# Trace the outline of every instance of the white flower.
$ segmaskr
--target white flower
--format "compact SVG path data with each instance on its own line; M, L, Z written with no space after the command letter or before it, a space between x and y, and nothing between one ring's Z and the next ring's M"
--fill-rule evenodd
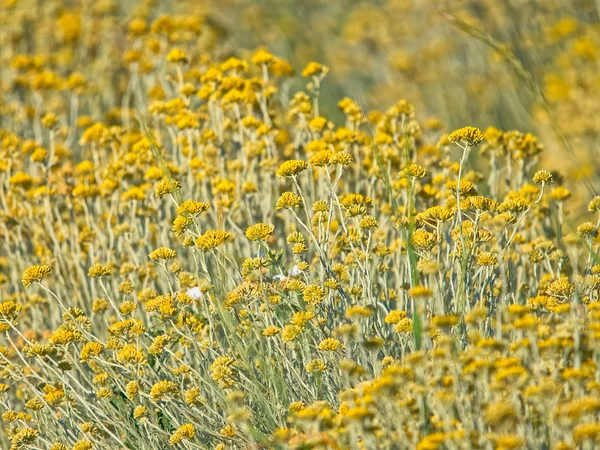
M187 290L186 294L193 298L195 300L199 299L199 298L203 297L203 293L201 292L200 288L196 286Z
M298 265L294 265L290 271L290 276L295 276L300 275L304 273L304 271L300 270L298 267Z

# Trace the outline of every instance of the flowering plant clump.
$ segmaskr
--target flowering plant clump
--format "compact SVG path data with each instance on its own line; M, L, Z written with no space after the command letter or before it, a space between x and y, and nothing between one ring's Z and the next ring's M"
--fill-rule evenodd
M533 133L468 126L452 131L439 120L421 120L418 108L401 99L384 111L366 111L355 99L343 98L337 105L341 121L321 107L330 67L313 61L296 71L306 83L305 90L291 91L292 64L261 47L246 57L219 58L218 35L196 15L155 15L152 2L143 2L129 21L118 20L119 2L97 2L74 14L65 6L53 9L61 36L46 39L43 52L28 52L38 44L19 45L32 21L24 2L6 1L15 23L2 30L0 106L0 447L13 450L192 449L596 449L600 444L600 196L591 196L573 221L576 199L561 168L539 169L546 149ZM104 69L112 77L110 92L102 88Z

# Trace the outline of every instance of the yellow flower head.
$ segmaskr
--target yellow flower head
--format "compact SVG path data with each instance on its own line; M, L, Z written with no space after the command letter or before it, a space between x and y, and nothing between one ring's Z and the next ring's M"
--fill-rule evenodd
M195 429L193 423L186 423L180 427L171 435L170 440L170 444L173 445L180 443L184 439L192 439L195 434Z
M320 342L318 346L319 349L323 351L330 351L332 352L337 350L341 348L342 347L342 343L338 340L334 338L327 338Z
M535 173L533 177L533 181L535 184L550 183L552 182L552 177L553 179L552 173L546 170L540 170Z
M291 209L300 206L302 200L300 196L294 193L290 192L284 192L278 199L276 203L276 210L287 209Z
M448 140L453 143L463 142L471 146L475 146L484 139L484 135L478 128L467 126L454 131L448 135Z
M308 168L308 162L301 160L290 160L283 162L275 174L279 177L293 177L297 175Z
M189 60L189 59L184 51L178 48L175 48L171 50L167 56L167 60L171 62L184 64L190 61Z
M326 75L329 70L328 67L316 62L309 62L302 72L302 76L305 77L322 76Z
M272 235L274 231L274 225L269 225L262 223L258 223L247 228L245 234L247 238L253 241L265 241L268 237Z
M407 167L400 172L400 178L414 178L418 179L423 178L427 175L427 170L423 167L419 165L415 164L411 164L411 165Z
M155 189L155 195L157 198L161 198L165 195L170 194L181 189L181 185L178 181L171 179L162 179L157 185Z
M220 230L208 230L203 234L196 239L195 243L197 247L203 250L210 250L215 248L219 246L225 242L231 239L232 235L228 232Z
M172 259L176 257L177 253L176 251L170 248L166 247L161 247L149 253L149 257L154 261L166 261Z
M102 277L106 276L110 276L112 273L111 269L105 265L101 264L95 264L95 265L91 267L88 271L88 276L92 278Z
M52 268L47 265L36 265L30 267L25 270L22 276L21 280L23 285L28 289L34 282L40 282L43 280L44 276L52 272Z

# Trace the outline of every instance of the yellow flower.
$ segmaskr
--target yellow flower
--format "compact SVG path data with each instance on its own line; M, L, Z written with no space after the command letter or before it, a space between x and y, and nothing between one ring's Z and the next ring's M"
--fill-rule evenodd
M112 273L111 269L104 265L100 264L97 264L93 266L88 270L88 276L94 278L108 276L110 276Z
M139 392L139 384L134 380L135 381L130 381L126 386L126 393L128 398L132 400L136 398L138 396Z
M552 173L546 170L540 170L535 173L533 177L533 181L535 184L539 184L548 183L552 182L552 177L553 179Z
M563 201L571 197L572 194L569 190L562 186L558 186L552 190L551 195L552 198L557 201Z
M448 140L453 143L463 142L471 146L475 146L484 139L484 135L478 128L467 126L454 131L448 135Z
M219 430L220 434L226 437L232 438L236 436L237 434L237 430L233 426L229 424Z
M291 209L299 206L302 200L300 196L294 193L290 192L283 192L276 202L276 210L287 209Z
M176 257L177 253L176 251L170 248L166 247L160 247L149 254L149 256L153 261L161 261L163 262L172 259Z
M184 64L189 62L189 59L184 51L180 49L176 48L175 48L171 50L167 56L167 60L171 62Z
M178 236L179 236L187 230L189 226L194 222L191 218L187 218L181 215L179 215L174 219L172 229L177 237Z
M58 119L54 113L48 113L44 115L44 116L41 120L42 125L46 128L50 129L54 128L57 123L58 123Z
M412 178L419 179L424 178L427 174L427 170L423 167L416 164L411 164L410 166L404 169L400 173L400 178Z
M573 436L576 442L582 443L582 442L587 440L591 441L600 442L600 422L592 422L590 423L580 424L576 426L573 430Z
M213 249L219 246L225 242L231 239L232 235L228 232L220 230L208 230L203 234L196 239L195 243L197 247L203 250L208 250Z
M261 48L255 52L251 59L251 62L256 65L268 65L274 63L277 59L276 57L264 49Z
M323 351L335 351L341 348L342 347L342 343L338 340L334 338L327 338L325 339L319 343L318 348Z
M385 323L391 324L395 324L399 323L402 319L406 318L407 314L405 311L397 310L391 310L386 316L384 319Z
M588 211L591 212L596 212L600 211L600 196L597 196L593 198L588 205Z
M120 363L126 365L135 365L146 364L146 359L144 354L136 344L128 344L123 347L117 354L116 360Z
M2 420L8 423L13 422L18 419L18 416L16 412L12 410L8 410L2 414Z
M86 439L81 439L74 444L72 450L92 450L93 446L92 442Z
M325 76L329 70L328 67L316 62L309 62L307 66L303 69L302 73L302 77Z
M173 381L163 380L158 382L153 385L150 391L150 395L153 401L157 402L166 398L164 397L175 395L179 393L179 385Z
M279 177L293 177L297 175L308 168L308 162L301 160L290 160L283 162L275 174Z
M359 224L359 228L367 230L372 230L378 228L380 224L378 220L372 216L370 215L366 215L360 220Z
M236 366L236 362L234 358L229 356L221 356L216 358L210 367L211 378L219 384L223 388L230 388L235 382L234 376L235 377L237 373Z
M181 185L178 181L171 179L162 179L157 185L155 189L155 195L157 198L161 198L165 195L170 194L181 189Z
M33 283L37 282L41 282L46 275L52 272L52 268L47 265L37 265L27 268L23 273L21 281L25 288L29 288Z
M555 280L548 285L547 290L547 295L551 296L555 298L560 299L564 301L569 300L573 294L575 289L573 285L569 281L567 277L562 277L556 280Z
M304 301L310 304L315 306L321 303L325 298L327 296L328 290L327 288L317 285L308 285L303 291L303 297Z
M146 407L142 405L141 405L134 407L133 415L135 420L139 420L143 418L147 415L147 411L148 412Z
M482 252L477 255L477 256L476 260L477 264L484 266L497 266L498 262L498 259L496 255L491 252Z
M395 331L399 333L411 333L413 330L413 324L412 319L408 318L409 317L405 317L401 319L396 323Z
M348 308L345 313L345 317L350 318L367 318L373 316L374 312L373 309L365 306L355 305Z
M316 373L323 372L327 370L327 367L325 363L320 359L313 359L308 363L306 367L306 371L309 373Z
M98 342L87 342L83 347L80 353L80 361L85 362L89 362L91 358L95 358L99 356L103 349L103 345Z
M245 234L250 240L255 241L265 241L268 237L272 235L274 231L274 225L269 225L262 223L258 223L251 226L246 229Z
M177 210L178 214L188 214L194 217L198 216L202 214L210 209L210 204L192 200L186 200L180 204Z
M457 324L459 320L459 316L455 315L446 315L442 316L436 316L432 318L432 325L438 328L450 328Z
M186 423L179 427L171 436L169 441L172 446L179 443L184 439L192 439L195 434L195 429L192 423Z
M414 298L427 298L432 296L434 292L430 289L424 286L419 285L414 287L409 290L409 296L413 297Z
M37 439L39 432L32 428L26 427L21 428L16 428L13 432L10 442L12 443L11 450L18 450L27 448Z

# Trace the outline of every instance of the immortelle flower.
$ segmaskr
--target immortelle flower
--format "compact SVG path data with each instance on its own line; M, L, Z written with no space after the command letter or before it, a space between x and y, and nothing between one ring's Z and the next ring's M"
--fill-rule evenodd
M170 194L181 189L181 185L178 181L171 179L164 179L158 183L155 189L155 195L157 198L161 198L165 195Z
M597 196L593 198L588 205L588 211L591 212L596 212L600 211L600 196Z
M369 215L365 215L360 221L359 224L359 228L368 230L372 230L378 228L379 226L379 221L375 218L374 217Z
M86 439L82 439L78 441L73 445L72 450L91 450L93 447L93 443L90 441Z
M550 183L551 183L553 178L552 173L546 170L540 170L535 173L533 177L533 181L535 184Z
M98 342L87 342L83 347L80 354L80 361L85 362L89 362L91 359L99 356L103 349L103 345Z
M245 234L247 238L253 241L265 241L268 237L272 235L274 231L274 225L269 225L262 223L258 223L247 228Z
M95 264L95 265L91 267L88 271L88 276L92 278L94 278L106 276L110 276L112 273L111 269L106 266L102 264Z
M262 335L266 337L271 337L275 336L281 332L282 331L280 327L273 325L266 327L262 332Z
M434 292L430 289L424 286L420 285L414 287L409 290L409 296L413 297L414 298L427 298L432 296Z
M157 402L163 399L168 396L172 396L179 393L179 385L171 381L163 380L158 382L153 385L150 391L150 395L153 401Z
M193 223L193 219L185 217L181 215L179 215L174 219L173 224L172 231L174 231L175 235L175 236L179 236L186 231L189 226Z
M189 59L184 51L178 48L175 48L171 50L167 56L167 59L169 62L185 64L185 63L189 62Z
M328 293L328 289L324 287L317 285L308 285L303 291L303 297L304 301L312 305L318 305L324 300Z
M198 237L195 241L197 247L203 250L208 250L213 249L217 247L223 243L227 241L232 237L231 233L220 230L208 230L202 235Z
M211 378L219 384L223 388L227 388L232 387L235 381L234 378L237 373L235 358L228 356L221 356L216 358L210 367Z
M193 438L195 434L195 429L192 423L186 423L180 427L171 435L170 440L170 444L173 445L180 443L184 439L189 439Z
M562 201L566 200L572 196L571 191L570 191L566 188L562 186L558 186L552 190L551 195L552 198L557 201Z
M277 59L275 56L264 49L261 48L255 52L251 59L251 63L258 65L264 65L262 64L268 65L275 62Z
M25 288L29 288L33 283L43 281L44 276L52 272L52 268L47 265L36 265L28 268L23 273L21 281Z
M484 135L479 129L475 127L467 126L454 131L448 135L448 140L453 143L463 142L471 146L475 146L484 139Z
M427 174L427 170L423 167L419 165L415 164L411 164L411 165L403 169L400 173L400 178L414 178L419 179L424 178Z
M276 173L277 177L292 177L297 175L308 168L308 162L301 160L290 160L283 162L279 168Z
M301 197L293 192L283 192L276 202L276 210L287 209L291 209L297 207L301 204Z
M316 62L309 62L302 72L302 77L324 76L329 71L328 67Z
M306 366L306 371L309 373L318 373L323 372L327 370L327 367L325 363L320 359L312 359Z
M178 208L177 211L178 214L188 214L194 217L198 216L209 210L211 206L207 203L191 200L187 200L182 202Z
M32 428L25 427L15 429L11 439L11 449L23 449L27 447L35 441L38 436L38 431Z
M170 248L166 247L161 247L149 253L149 257L154 261L166 261L172 259L176 257L177 253L176 251Z
M121 348L117 354L116 358L118 362L124 365L133 365L146 364L146 359L144 354L136 344L129 344Z
M134 410L133 415L135 420L139 420L144 418L147 414L147 409L145 406L139 405Z
M327 338L325 339L319 343L318 348L323 351L335 351L341 348L342 347L342 343L338 340L334 338Z

